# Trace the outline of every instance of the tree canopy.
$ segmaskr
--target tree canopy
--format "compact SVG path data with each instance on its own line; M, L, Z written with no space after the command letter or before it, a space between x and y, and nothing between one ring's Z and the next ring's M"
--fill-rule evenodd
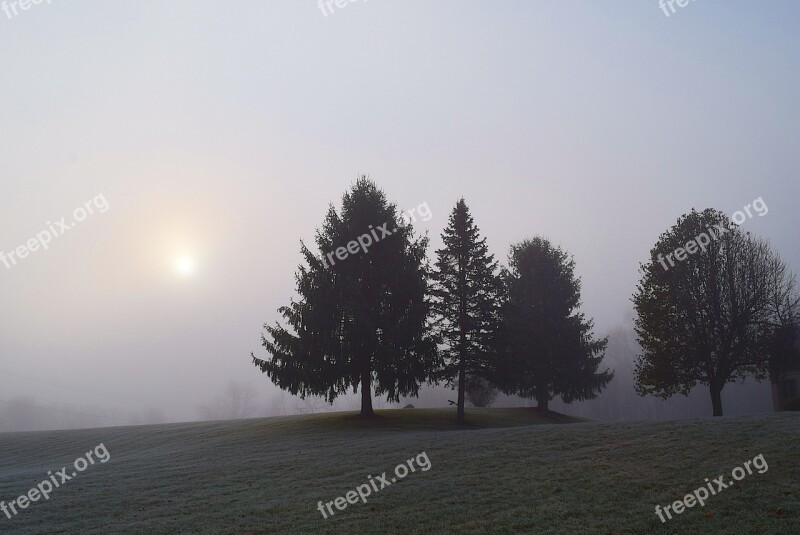
M662 234L650 254L650 261L640 266L642 277L632 298L637 313L636 330L642 350L636 368L637 394L652 394L666 398L677 393L686 395L695 385L709 386L714 416L722 416L721 392L725 384L752 375L762 380L767 372L767 357L775 340L775 328L792 315L797 304L794 277L768 243L743 232L723 212L708 209L700 212L694 210L680 218L672 228ZM670 255L676 259L668 264L663 260Z

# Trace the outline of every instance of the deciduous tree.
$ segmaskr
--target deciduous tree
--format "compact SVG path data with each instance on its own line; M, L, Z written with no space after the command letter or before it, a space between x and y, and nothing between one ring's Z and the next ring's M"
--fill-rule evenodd
M686 395L698 383L709 387L713 416L721 416L723 411L721 393L724 385L751 375L760 380L767 376L770 344L777 343L775 327L797 302L794 279L787 267L766 242L743 232L722 212L707 209L699 213L694 210L678 219L675 225L663 234L651 251L649 262L641 265L642 278L632 299L637 313L636 330L642 351L637 360L636 375L636 391L641 395L651 394L666 398L677 393ZM670 253L678 260L667 266L663 260ZM693 252L687 255L674 253L681 248Z

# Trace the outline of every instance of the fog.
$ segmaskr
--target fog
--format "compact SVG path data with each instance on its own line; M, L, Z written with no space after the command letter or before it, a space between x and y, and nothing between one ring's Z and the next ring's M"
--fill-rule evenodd
M631 302L640 266L661 233L692 208L714 207L730 214L760 198L769 209L743 222L743 229L768 239L795 272L800 266L798 197L800 58L795 29L800 7L791 1L691 3L691 17L658 18L656 3L362 1L324 17L315 2L279 1L226 4L199 0L118 2L43 3L2 23L2 50L0 245L0 296L0 432L282 415L359 408L356 396L341 397L332 407L316 399L301 400L277 389L251 362L250 351L262 356L261 327L280 318L276 310L292 298L301 240L310 245L325 215L360 174L367 173L403 211L426 202L432 217L413 226L430 237L429 258L441 244L440 234L456 201L463 195L494 255L504 263L510 243L542 234L573 254L582 284L582 310L595 321L595 335L611 337L605 363L617 376L598 400L565 406L554 400L553 410L600 420L682 419L711 415L707 388L665 401L635 396L632 377L636 347ZM726 414L772 411L769 384L749 381L723 390ZM426 388L419 399L402 399L399 405L446 406L452 390ZM499 396L493 406L521 406L534 402Z

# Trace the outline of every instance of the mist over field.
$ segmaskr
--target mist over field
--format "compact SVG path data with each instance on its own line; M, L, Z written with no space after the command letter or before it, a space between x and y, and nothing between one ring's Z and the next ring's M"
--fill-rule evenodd
M43 4L2 22L3 70L8 83L0 107L4 123L0 153L4 166L0 221L2 251L11 251L99 194L109 205L9 269L1 265L0 339L3 430L197 419L234 381L256 392L251 416L301 412L298 400L283 401L275 386L254 371L247 355L258 347L260 325L277 320L276 310L292 296L300 239L310 242L326 211L362 171L370 174L403 210L427 201L433 217L414 226L429 233L431 258L456 198L465 196L496 258L504 262L510 242L541 233L573 254L583 285L583 309L601 336L632 324L631 299L639 268L659 234L690 208L714 207L730 213L763 196L770 213L747 221L745 229L769 239L792 267L800 264L797 242L797 127L798 49L792 38L798 8L789 1L762 6L742 1L719 6L694 3L668 18L649 2L624 5L536 3L465 6L458 2L355 3L325 16L313 2L278 2L222 8L217 2L139 2L113 6L93 2ZM196 264L192 277L183 277L172 267L185 254ZM770 410L757 400L742 412ZM99 418L53 412L57 409L103 416Z
M90 465L90 494L125 493L112 467L144 490L152 483L145 471L188 469L179 458L195 454L212 464L215 451L178 445L182 440L208 441L229 454L230 483L221 483L219 473L199 470L193 489L173 512L159 495L153 502L110 502L83 517L59 522L52 502L6 516L0 506L0 532L91 533L113 518L114 532L260 532L248 466L259 460L245 449L269 442L270 464L258 470L281 483L310 477L308 490L280 494L256 490L273 515L288 511L285 527L310 532L355 532L371 524L399 532L536 532L534 524L567 532L794 532L800 509L786 504L798 489L789 477L728 493L706 526L699 508L666 523L653 516L654 499L666 504L693 490L697 481L762 453L788 475L796 466L796 409L800 408L800 5L789 0L652 0L646 2L273 0L223 3L218 0L103 2L0 1L0 505L27 491L31 482L101 445L109 445L111 461ZM420 508L477 484L446 455L476 434L465 455L485 466L483 480L529 471L558 480L558 466L576 482L590 457L598 489L645 473L635 491L651 501L630 506L588 501L574 488L560 487L538 513L506 493L551 492L519 482L478 495L473 488L465 505L440 502L442 517ZM324 509L363 479L427 451L435 478L415 472L387 495L384 506ZM669 487L658 469L642 468L669 440L636 442L634 460L613 452L647 436L675 437L674 449L715 443L714 453L687 453ZM379 463L327 468L353 452L382 448ZM291 451L304 451L318 458L293 473ZM85 502L74 484L63 495L74 508ZM301 446L305 439L333 444L331 452ZM212 503L229 514L191 514ZM472 504L486 519L471 525ZM498 448L495 464L483 449Z

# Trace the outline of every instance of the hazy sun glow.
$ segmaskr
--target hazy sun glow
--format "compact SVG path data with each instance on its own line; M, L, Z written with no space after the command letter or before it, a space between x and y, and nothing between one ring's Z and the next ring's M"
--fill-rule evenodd
M192 258L188 256L181 256L176 260L175 267L177 272L181 275L187 276L193 273L195 268L195 264Z

